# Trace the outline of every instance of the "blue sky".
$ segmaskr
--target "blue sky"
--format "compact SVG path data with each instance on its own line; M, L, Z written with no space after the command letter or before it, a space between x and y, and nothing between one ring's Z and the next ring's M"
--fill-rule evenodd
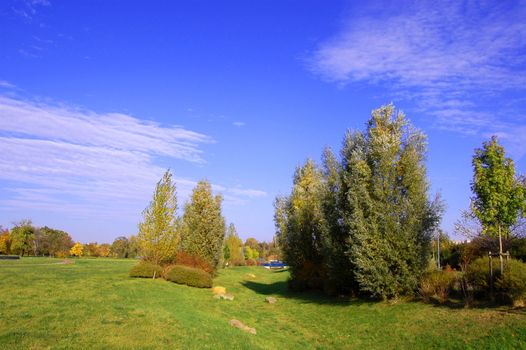
M461 210L469 207L472 153L493 134L498 134L520 172L526 172L526 1L423 1L406 2L288 1L105 1L7 0L0 3L0 224L10 227L14 221L29 217L37 224L68 230L76 240L110 242L119 235L134 234L157 181L167 167L172 169L176 177L181 208L195 182L206 177L223 196L226 220L235 223L241 236L270 240L274 233L272 202L276 195L289 193L294 168L309 157L319 160L324 146L339 150L346 129L363 129L372 109L393 101L429 137L428 169L433 193L440 191L447 207L442 226L450 234Z

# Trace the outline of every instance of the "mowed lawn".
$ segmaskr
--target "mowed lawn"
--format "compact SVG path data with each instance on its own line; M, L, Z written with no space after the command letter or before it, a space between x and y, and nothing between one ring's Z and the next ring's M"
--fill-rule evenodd
M287 272L272 272L259 267L242 267L222 270L213 283L226 287L235 297L234 302L214 299L210 290L190 288L161 280L128 278L127 272L135 261L108 259L75 259L73 264L53 264L62 260L34 258L24 258L19 261L0 261L0 349L274 349L383 349L418 348L462 349L469 348L492 349L513 349L526 348L526 315L524 311L504 308L470 309L430 305L407 301L394 304L337 298L326 298L316 293L298 294L288 293L286 287ZM237 319L257 330L257 335L245 333L229 325L230 319ZM278 298L277 303L268 305L265 301L266 295Z

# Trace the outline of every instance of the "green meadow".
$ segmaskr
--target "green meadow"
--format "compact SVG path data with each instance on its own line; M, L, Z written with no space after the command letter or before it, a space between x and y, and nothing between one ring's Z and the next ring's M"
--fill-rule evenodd
M236 298L232 301L214 299L211 290L191 288L157 279L133 279L128 277L128 270L136 261L112 259L75 259L72 264L59 264L63 260L40 258L24 258L18 261L0 261L0 348L5 349L402 349L467 349L513 349L526 348L526 311L504 307L466 309L459 305L439 306L408 300L391 303L342 298L330 298L314 293L289 293L286 287L287 271L269 271L260 267L238 267L221 270L213 285L225 286ZM256 336L229 326L230 319L236 319L257 330ZM275 304L265 303L266 296L278 298Z

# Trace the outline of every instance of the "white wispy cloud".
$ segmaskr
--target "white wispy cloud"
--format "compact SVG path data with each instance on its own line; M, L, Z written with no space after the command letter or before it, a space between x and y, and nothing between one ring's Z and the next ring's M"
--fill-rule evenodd
M11 10L17 15L21 17L27 21L31 21L36 14L39 7L47 7L51 6L51 2L47 0L26 0L15 3L15 5L11 7Z
M507 98L511 108L501 108L504 95L512 93L524 95L526 88L526 2L522 1L452 1L387 2L367 8L361 8L359 14L353 12L339 34L321 43L308 60L309 69L326 80L342 85L357 82L390 86L391 95L401 99L413 99L421 110L434 117L435 126L468 133L478 133L512 127L526 116L526 111L519 99ZM492 111L483 112L487 108Z
M150 199L154 186L166 169L159 164L159 159L176 159L198 164L205 164L201 145L214 142L209 136L175 125L163 125L118 113L98 113L65 105L52 104L0 95L0 193L0 210L42 210L96 219L115 216L136 219ZM261 196L264 191L216 186L224 193L226 201L235 204L250 198ZM196 184L195 180L178 176L177 169L173 169L181 205Z
M1 88L12 89L16 89L16 86L13 84L5 80L0 80L0 86Z
M232 125L238 127L242 127L246 125L245 122L235 121L237 122L233 122Z

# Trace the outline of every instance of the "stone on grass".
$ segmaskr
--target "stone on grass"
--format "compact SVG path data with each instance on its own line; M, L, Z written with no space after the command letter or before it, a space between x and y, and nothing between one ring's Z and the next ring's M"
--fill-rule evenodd
M216 286L212 288L212 291L214 295L226 294L226 288L221 286Z
M256 278L256 275L252 274L253 273L249 273L246 275L250 278Z
M277 299L273 297L266 297L265 300L267 303L272 304L276 303L277 301Z
M232 301L234 300L234 295L230 294L218 294L214 295L214 298L217 299Z
M251 327L247 326L240 321L235 319L233 319L229 322L231 326L235 327L244 331L255 335L256 333L256 329Z

